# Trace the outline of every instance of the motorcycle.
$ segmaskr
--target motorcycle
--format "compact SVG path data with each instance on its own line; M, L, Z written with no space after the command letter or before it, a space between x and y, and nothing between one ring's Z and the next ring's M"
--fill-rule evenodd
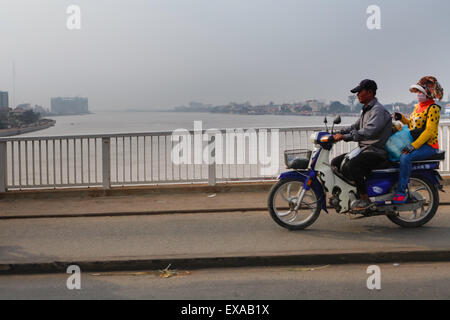
M399 170L398 163L388 162L372 171L367 181L367 192L372 203L370 207L363 211L352 210L357 204L357 193L355 184L342 175L338 168L334 168L330 165L329 156L335 142L333 138L333 127L341 122L340 115L334 119L330 134L328 130L326 117L324 121L326 131L313 133L310 138L314 146L314 150L286 150L284 155L286 167L291 170L283 173L278 177L278 181L271 189L268 200L268 206L270 214L274 221L281 226L290 230L299 230L307 228L315 222L322 210L328 213L326 198L326 192L330 193L328 204L340 214L352 214L367 217L384 215L393 222L402 227L410 228L423 226L433 218L439 206L439 190L443 191L441 183L442 179L438 171L440 162L445 159L445 151L440 151L428 159L421 161L413 161L410 181L407 188L408 196L407 202L403 204L396 204L392 203L399 176Z

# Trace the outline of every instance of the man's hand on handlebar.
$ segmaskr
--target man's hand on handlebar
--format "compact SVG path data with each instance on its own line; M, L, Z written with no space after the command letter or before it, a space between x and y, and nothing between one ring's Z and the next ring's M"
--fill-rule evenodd
M340 141L344 139L344 135L339 133L338 133L334 135L333 136L333 140L336 142Z

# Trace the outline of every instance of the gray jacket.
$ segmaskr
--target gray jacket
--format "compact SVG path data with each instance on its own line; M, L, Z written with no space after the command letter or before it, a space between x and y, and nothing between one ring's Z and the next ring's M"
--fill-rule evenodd
M373 151L382 155L387 156L387 153L384 146L392 133L392 119L390 114L378 101L376 97L367 104L364 106L359 119L352 125L342 130L341 132L344 136L344 141L353 141L358 142L359 146L364 151Z

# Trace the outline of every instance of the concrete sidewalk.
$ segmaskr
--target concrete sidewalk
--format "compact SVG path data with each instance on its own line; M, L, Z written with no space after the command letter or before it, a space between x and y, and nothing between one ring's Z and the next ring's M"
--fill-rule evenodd
M152 214L187 213L222 212L266 210L268 191L272 185L268 184L259 187L259 190L264 187L265 191L251 191L253 186L249 186L249 192L221 190L199 190L195 192L182 192L178 190L161 193L134 194L97 197L69 197L41 199L35 198L4 199L0 200L0 218L53 217L91 216L106 215L116 216L127 215Z
M85 270L96 271L162 269L171 264L173 268L193 269L198 268L350 263L369 263L419 261L450 261L450 192L440 193L441 205L434 219L424 227L416 229L402 229L382 216L352 221L347 215L340 215L331 210L329 215L323 213L309 229L297 232L290 232L276 225L269 216L266 206L267 196L272 183L220 187L164 188L164 192L150 191L145 188L136 193L122 190L115 191L109 196L94 197L90 196L40 197L35 192L32 197L13 197L0 200L0 274L54 272L62 272L71 264L78 264ZM77 219L63 219L77 215Z
M0 200L0 219L23 218L34 218L101 216L115 216L180 213L190 213L252 211L260 211L267 210L267 197L273 182L266 183L250 183L234 184L213 187L201 186L166 187L159 189L155 187L145 188L126 188L115 190L108 196L94 196L81 192L78 196L76 191L60 193L61 197L57 198L50 192L43 192L41 197L39 192L33 192L31 196L15 195L7 196ZM444 186L445 192L439 192L441 206L450 205L450 186Z

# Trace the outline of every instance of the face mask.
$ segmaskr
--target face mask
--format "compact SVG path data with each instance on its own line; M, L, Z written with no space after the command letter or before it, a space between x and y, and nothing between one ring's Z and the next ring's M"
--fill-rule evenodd
M417 99L419 103L427 101L428 99L426 95L422 93L417 93Z

